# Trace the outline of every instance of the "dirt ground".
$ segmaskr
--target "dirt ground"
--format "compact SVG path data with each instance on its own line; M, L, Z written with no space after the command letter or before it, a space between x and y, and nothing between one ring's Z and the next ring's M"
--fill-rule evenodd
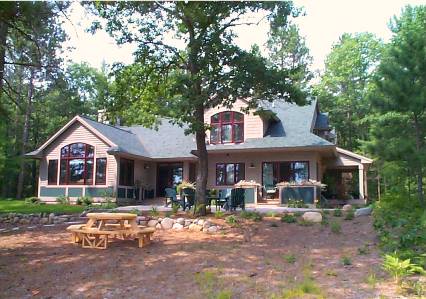
M236 228L228 228L224 232L213 235L198 232L180 231L159 231L155 233L153 243L145 248L137 248L136 241L117 240L110 243L107 250L82 249L78 245L70 243L70 235L64 231L66 226L48 227L10 233L0 234L0 298L120 298L227 298L279 298L285 290L296 288L309 277L318 288L317 293L326 298L376 298L383 295L389 298L398 297L392 284L380 269L381 262L376 245L376 239L369 217L361 217L351 221L340 219L342 230L340 234L332 233L329 226L305 226L283 223L279 219L267 218L257 223L246 223ZM344 266L342 260L345 255L353 264ZM363 248L363 254L359 254L359 248Z

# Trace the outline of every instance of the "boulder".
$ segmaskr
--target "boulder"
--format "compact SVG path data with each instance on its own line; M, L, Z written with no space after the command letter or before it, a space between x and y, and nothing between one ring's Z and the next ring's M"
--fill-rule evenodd
M165 218L161 221L161 223L162 229L167 230L171 229L173 226L175 221L172 219L167 217Z
M13 224L18 223L20 219L19 217L15 216L12 221Z
M147 224L149 228L150 227L156 227L156 226L158 223L158 221L154 219L150 219L152 220L149 220Z
M189 230L194 231L200 231L202 230L202 226L201 226L197 224L193 223L189 225Z
M207 231L210 233L216 233L218 231L218 227L216 226L212 226L208 227Z
M322 222L322 217L321 213L317 212L305 212L302 217L304 221L315 223L319 223Z
M155 227L157 230L161 230L162 227L160 223L157 223Z
M49 223L53 223L55 215L54 213L50 213L48 217L49 221Z
M197 224L201 226L203 226L205 222L205 220L203 219L199 219L201 220L198 220Z
M185 223L185 219L183 218L178 218L176 221L176 223L178 223L182 225L186 224Z
M181 224L176 222L175 224L174 222L173 229L176 230L182 230L184 226Z
M139 222L139 225L143 226L147 226L148 222L148 221L143 220Z
M360 208L356 210L354 214L356 216L354 217L365 216L371 215L372 211L372 208L370 207L366 207L364 208Z
M192 220L185 220L184 222L184 226L187 227L191 224L192 224Z
M31 220L27 219L24 218L20 220L19 223L23 225L27 225L31 222L29 221Z
M348 211L352 209L353 208L352 205L348 204L345 204L342 208L343 211Z
M40 224L43 224L44 225L49 223L49 219L47 217L43 217L42 219L41 217Z
M204 221L203 226L203 228L208 228L212 225L210 221Z

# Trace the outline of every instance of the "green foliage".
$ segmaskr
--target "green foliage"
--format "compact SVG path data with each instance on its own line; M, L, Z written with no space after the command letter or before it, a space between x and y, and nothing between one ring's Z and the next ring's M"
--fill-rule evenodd
M304 202L303 200L297 199L289 199L288 202L288 207L293 208L306 208L307 206Z
M347 266L352 265L352 261L350 257L346 256L342 256L341 261L344 266Z
M358 250L357 250L359 255L366 255L370 253L370 250L368 244L364 244L363 246L358 248Z
M76 201L76 203L77 205L90 206L93 204L93 199L89 196L81 196L83 197L78 197Z
M287 255L283 255L283 259L288 263L290 264L294 264L296 261L296 256L293 254L285 254Z
M135 209L131 209L131 210L127 212L133 214L140 216L138 215L141 215L141 211L137 209L133 208Z
M266 214L267 217L272 217L272 218L277 216L277 213L273 211L268 211Z
M212 299L232 299L232 292L226 289L222 289L223 286L222 283L223 280L219 279L217 272L209 270L205 270L195 274L195 280L198 286L201 290L205 298Z
M353 220L355 216L355 210L353 209L349 209L351 210L346 211L345 215L344 220Z
M173 214L177 214L178 210L179 210L180 206L179 204L173 203L172 206L172 212Z
M225 218L226 223L233 225L238 223L238 220L236 216L234 215L230 215Z
M219 210L215 211L215 215L214 213L215 218L223 218L225 214L223 211Z
M329 220L327 216L328 215L322 215L322 218L321 225L325 226L329 225Z
M332 232L336 234L340 234L341 232L341 227L340 223L336 221L332 221L330 225L330 228Z
M159 216L160 213L158 212L157 208L153 206L149 212L149 215L154 217Z
M262 216L259 212L251 211L242 211L239 215L241 218L246 219L247 219L255 221L260 221L262 220Z
M56 198L56 202L60 204L70 204L70 198L67 196L60 196Z
M41 202L41 200L37 197L30 197L25 199L25 203L30 204L40 204Z
M286 213L287 214L285 214L281 217L281 221L287 223L294 223L298 220L297 219L294 215Z
M53 204L29 204L22 200L10 200L0 199L0 213L20 213L24 214L41 213L50 213L65 214L80 213L84 211L83 207L75 205Z
M342 210L340 209L337 209L333 210L333 216L336 217L341 217L342 215Z
M176 187L176 191L179 195L181 193L182 189L188 188L196 190L195 189L195 183L192 182L182 181L182 183L178 184Z
M390 255L392 254L386 254L384 258L383 267L389 274L391 274L395 281L395 282L400 283L403 278L407 276L411 275L415 273L420 273L424 272L423 268L415 264L411 263L410 259L401 260L396 254Z
M304 220L303 218L299 218L297 222L299 225L304 226L313 226L314 224L313 222Z

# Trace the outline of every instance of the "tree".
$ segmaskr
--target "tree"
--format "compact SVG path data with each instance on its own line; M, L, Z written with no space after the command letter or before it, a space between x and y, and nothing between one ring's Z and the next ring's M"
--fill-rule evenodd
M265 16L274 28L285 26L288 17L294 10L291 1L280 2L126 2L98 3L93 6L98 14L106 20L106 29L119 43L136 42L138 47L135 64L123 69L122 74L126 75L127 91L121 92L129 95L124 101L114 106L137 109L139 115L136 119L143 123L154 123L160 117L168 117L176 124L188 126L187 133L195 133L198 162L198 170L196 182L196 199L204 208L199 213L205 213L205 194L208 171L208 159L205 138L208 125L204 123L204 110L221 105L230 106L239 98L249 99L249 107L255 108L259 100L282 100L303 102L303 95L292 83L289 71L268 67L266 59L242 50L234 43L235 35L233 29L240 25L250 23L243 18L249 13L257 13L260 19ZM175 35L185 46L181 49L166 41L166 33ZM100 22L96 22L93 29L101 28Z
M376 127L374 132L377 140L375 150L386 157L391 161L406 161L410 169L414 169L417 179L417 194L420 201L424 204L424 194L423 187L424 167L426 160L426 150L425 146L426 132L426 22L426 6L411 7L407 5L399 18L395 17L390 25L393 35L392 39L386 50L378 70L376 82L380 95L373 103L375 108L384 118L394 120L386 126ZM392 146L390 146L388 136L392 138Z
M338 145L351 150L359 149L360 144L359 140L367 140L368 125L362 121L370 110L370 104L368 100L368 95L372 87L373 78L374 72L379 62L383 48L382 42L370 33L359 33L357 34L343 34L338 43L333 46L331 53L327 56L325 64L325 72L321 75L320 82L314 88L314 92L317 97L322 108L330 113L330 119L337 132L337 139Z
M312 78L312 74L309 70L309 68L312 63L312 57L310 56L309 49L306 44L305 38L301 36L297 25L289 22L287 25L281 28L271 28L267 42L267 47L269 51L269 60L272 64L281 69L292 70L293 75L292 79L299 83L302 88L306 88L308 83Z

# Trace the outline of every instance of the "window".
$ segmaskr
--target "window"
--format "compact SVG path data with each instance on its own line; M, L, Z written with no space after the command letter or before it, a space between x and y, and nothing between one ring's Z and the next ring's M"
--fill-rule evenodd
M106 184L106 172L107 162L107 158L97 158L96 161L95 185L102 185Z
M48 163L48 184L51 185L56 185L57 183L58 164L58 160L54 159L56 160L49 160Z
M135 161L122 158L120 158L120 165L119 180L119 184L123 186L133 186L134 184L134 162Z
M81 185L89 185L93 184L93 169L94 159L93 161L94 153L94 147L88 144L82 143L75 143L63 147L61 150L60 173L60 184Z
M220 163L216 165L216 185L233 185L240 181L245 179L245 164L243 163Z
M226 111L215 114L211 118L211 122L210 141L212 144L225 143L238 143L243 142L244 136L244 116L242 113L230 111Z
M296 161L292 162L267 162L263 163L263 173L262 177L264 186L273 186L280 182L286 181L287 182L294 182L299 183L305 180L309 180L309 162L303 161Z

